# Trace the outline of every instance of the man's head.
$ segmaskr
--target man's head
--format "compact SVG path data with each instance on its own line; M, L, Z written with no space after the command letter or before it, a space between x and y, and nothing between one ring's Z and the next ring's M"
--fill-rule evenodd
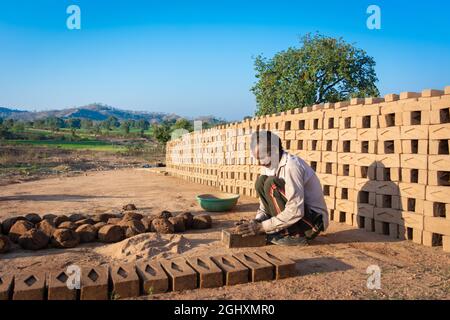
M259 165L262 165L266 167L276 167L278 163L281 158L283 151L281 140L278 136L270 131L257 131L252 134L251 139L251 143L250 145L252 154L257 160Z

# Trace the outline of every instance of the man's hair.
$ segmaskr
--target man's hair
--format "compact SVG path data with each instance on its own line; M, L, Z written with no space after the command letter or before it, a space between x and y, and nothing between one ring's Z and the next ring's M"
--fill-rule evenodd
M256 146L262 147L262 151L265 151L267 155L271 156L273 152L271 152L273 148L278 148L278 152L281 157L283 150L281 139L274 133L270 131L263 130L261 131L257 131L252 133L250 146L251 150L255 150Z

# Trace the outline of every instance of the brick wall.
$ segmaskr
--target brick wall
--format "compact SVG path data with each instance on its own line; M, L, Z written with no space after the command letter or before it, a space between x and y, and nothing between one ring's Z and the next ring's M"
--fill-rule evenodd
M331 221L344 223L399 239L408 239L427 246L443 246L445 251L450 251L450 86L443 90L425 90L421 93L409 92L388 95L383 98L354 99L350 101L314 106L256 118L183 135L180 139L170 141L166 147L167 167L170 174L193 182L217 187L226 192L255 196L254 183L260 171L249 151L249 137L252 132L263 129L275 131L280 137L286 150L305 159L316 172L322 183Z

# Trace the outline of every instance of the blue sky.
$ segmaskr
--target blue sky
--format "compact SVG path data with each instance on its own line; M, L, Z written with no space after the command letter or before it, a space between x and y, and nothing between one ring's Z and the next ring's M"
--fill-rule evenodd
M450 2L439 0L417 1L363 1L295 1L211 0L207 1L69 0L0 0L0 105L30 110L40 110L78 106L98 101L123 109L171 112L185 116L214 115L230 120L237 120L254 113L256 104L250 89L254 82L253 57L260 54L270 57L277 52L298 44L298 38L306 33L318 31L326 35L342 37L367 51L377 61L378 86L382 94L404 91L419 91L426 88L442 88L450 83L450 18ZM68 30L66 26L66 9L71 3L81 7L82 30ZM382 30L369 30L366 26L366 9L371 3L381 7Z

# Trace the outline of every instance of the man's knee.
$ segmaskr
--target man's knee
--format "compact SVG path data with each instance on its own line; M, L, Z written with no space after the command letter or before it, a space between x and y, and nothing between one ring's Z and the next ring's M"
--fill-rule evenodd
M255 186L256 193L257 192L260 196L264 191L265 181L267 180L268 176L266 175L260 175L256 181Z
M267 177L267 179L265 179L264 186L263 188L265 193L267 194L273 187L273 186L277 186L278 188L278 180L280 179L274 176L270 176L272 177Z

